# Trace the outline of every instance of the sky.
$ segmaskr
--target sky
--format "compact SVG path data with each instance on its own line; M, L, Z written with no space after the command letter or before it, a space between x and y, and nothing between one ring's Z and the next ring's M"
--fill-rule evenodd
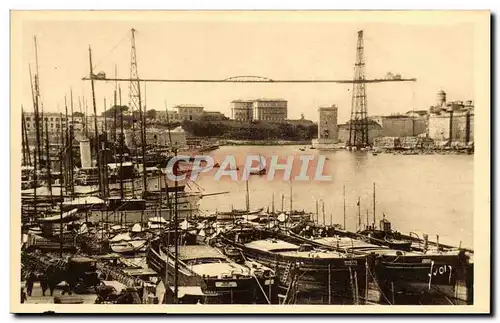
M89 74L89 46L91 46L94 72L104 71L109 77L114 75L116 64L118 77L130 77L131 28L135 28L138 70L140 78L195 79L225 79L232 76L253 75L277 79L353 79L356 52L357 30L364 30L364 41L367 79L383 77L389 71L410 78L418 78L416 83L384 83L367 85L367 106L369 115L379 115L426 109L435 102L436 92L441 89L447 92L449 100L474 100L474 25L468 21L442 24L438 21L413 20L407 22L378 19L341 19L345 13L332 13L325 19L285 19L268 16L263 19L239 19L237 14L228 13L220 16L206 15L184 19L174 13L150 15L146 12L140 18L114 15L72 18L71 14L55 19L26 19L22 21L19 41L22 69L20 102L28 111L32 106L28 65L34 70L35 56L33 37L37 37L41 96L45 111L64 111L64 97L69 102L71 88L73 93L74 111L80 111L79 100L87 100L88 112L92 111L90 82L81 79ZM206 110L219 111L230 117L230 102L235 99L268 98L281 98L288 101L288 118L297 119L303 114L306 119L318 120L318 106L337 104L340 124L350 118L352 86L348 84L257 84L200 83L196 84L150 83L142 90L147 109L164 110L178 104L203 104ZM104 99L109 109L113 99L114 83L95 82L97 113L104 111ZM128 104L128 83L121 83L123 104Z

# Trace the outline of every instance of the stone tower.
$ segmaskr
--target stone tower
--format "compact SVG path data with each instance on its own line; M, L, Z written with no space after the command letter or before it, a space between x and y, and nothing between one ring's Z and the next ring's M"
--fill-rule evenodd
M318 131L318 138L313 140L313 147L320 149L334 149L334 144L338 143L338 136L337 115L338 109L336 105L331 106L323 106L318 109L319 114Z
M337 113L338 109L334 104L330 107L321 107L318 109L319 113L318 134L318 139L324 139L328 140L337 141L338 139L337 117Z

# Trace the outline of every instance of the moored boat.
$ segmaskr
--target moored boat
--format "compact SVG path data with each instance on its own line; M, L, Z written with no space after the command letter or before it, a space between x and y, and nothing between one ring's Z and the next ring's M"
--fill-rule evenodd
M294 287L297 294L316 294L324 297L328 295L333 296L337 301L350 303L365 287L365 257L347 252L334 251L316 248L309 244L300 243L298 239L286 235L281 232L255 228L236 228L221 235L221 241L225 244L239 249L247 259L253 260L273 269L280 278L280 282L287 295L290 289Z
M195 302L206 303L239 304L245 304L252 303L254 299L254 294L259 292L255 279L247 268L232 261L216 249L206 245L195 244L195 240L186 238L185 242L192 243L178 246L178 259L177 257L179 291L192 291L188 295L191 300L196 299ZM158 238L151 241L147 251L147 258L148 266L162 275L162 279L168 278L167 286L171 286L174 278L176 265L174 247L168 247L162 243L164 239ZM193 296L194 290L198 291Z

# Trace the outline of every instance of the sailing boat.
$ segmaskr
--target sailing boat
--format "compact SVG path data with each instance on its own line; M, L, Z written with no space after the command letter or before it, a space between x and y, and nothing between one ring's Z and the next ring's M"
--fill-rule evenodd
M268 172L267 171L264 165L263 167L261 163L260 166L261 166L259 170L254 170L249 172L251 173L248 174L253 175L260 175L258 176L264 175ZM259 161L261 158L260 153L259 155Z

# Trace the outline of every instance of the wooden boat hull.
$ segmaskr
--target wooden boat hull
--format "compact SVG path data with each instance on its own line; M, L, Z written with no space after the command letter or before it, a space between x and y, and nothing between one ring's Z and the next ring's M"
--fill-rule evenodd
M198 286L204 294L197 299L201 302L224 304L249 304L253 303L257 290L255 279L251 276L213 277L204 277L197 275L179 261L178 282L179 286ZM170 255L168 264L159 238L150 243L146 255L148 266L152 269L161 274L162 280L169 286L173 285L175 269L174 255ZM168 282L165 281L168 275Z
M470 276L470 265L464 252L436 254L436 253L419 254L414 252L408 254L403 251L399 251L395 252L391 255L376 252L377 250L364 252L360 249L355 249L359 253L363 253L367 256L369 269L372 271L377 282L384 294L389 295L399 294L404 295L413 294L432 293L452 299L457 299L457 293L461 285L465 285L466 292L461 297L463 301L468 302L471 298L472 283L473 279ZM305 242L332 250L338 249L328 244L324 244L291 234ZM352 233L348 233L352 239L356 240ZM337 234L341 234L340 230Z
M128 241L116 243L112 243L110 244L110 248L113 252L121 254L134 254L138 252L145 251L147 246L147 240L131 240L133 241Z
M231 246L240 250L246 258L256 261L274 270L277 277L280 277L280 284L284 289L288 288L291 278L291 274L286 275L285 273L294 271L297 277L297 284L299 292L325 295L330 295L337 298L343 298L352 299L356 293L360 293L366 288L366 277L365 256L358 256L342 258L308 258L283 255L247 247L240 243L236 242L230 237L222 235L221 241L223 244ZM278 233L278 238L282 237Z

